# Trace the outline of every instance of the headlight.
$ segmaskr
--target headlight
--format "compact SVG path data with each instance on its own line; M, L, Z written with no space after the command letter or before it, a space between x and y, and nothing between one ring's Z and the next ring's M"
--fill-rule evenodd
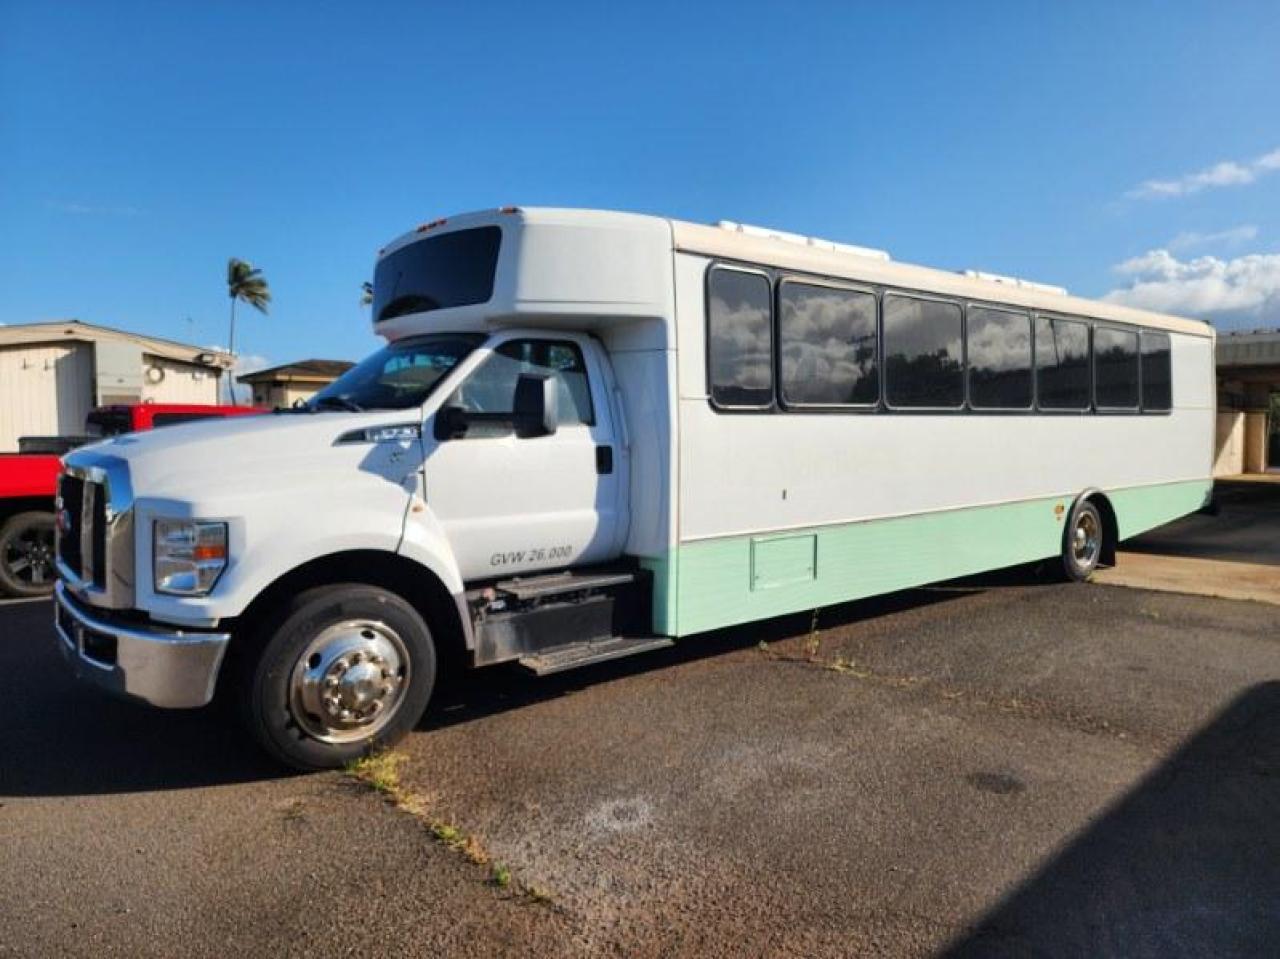
M156 592L180 595L205 595L212 589L227 564L227 523L202 522L191 520L156 520L154 525L153 548L153 576Z

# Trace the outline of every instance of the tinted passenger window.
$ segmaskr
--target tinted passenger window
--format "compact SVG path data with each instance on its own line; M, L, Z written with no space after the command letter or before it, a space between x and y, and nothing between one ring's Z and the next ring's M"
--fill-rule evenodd
M413 313L487 302L492 297L502 230L495 225L452 232L417 240L386 256L376 266L374 280L373 315L378 322Z
M1032 404L1032 361L1031 320L1027 314L982 307L970 307L967 313L967 345L970 406L983 409L1028 409Z
M1168 334L1142 331L1141 339L1142 409L1167 412L1172 406L1171 346Z
M781 392L784 402L793 405L867 405L877 403L879 396L879 383L876 359L876 305L874 294L785 281L780 287L779 300L780 318Z
M1035 331L1035 347L1039 404L1043 409L1066 410L1085 410L1089 408L1089 333L1087 323L1037 317Z
M884 300L884 344L886 375L886 399L890 406L901 408L958 408L963 402L963 368L961 346L961 308L955 303L919 299L897 295L885 295Z
M772 403L772 376L771 297L769 280L764 275L715 267L708 277L708 360L710 394L714 404L721 407L766 407Z
M1137 331L1128 331L1099 326L1094 329L1094 360L1095 400L1098 408L1123 409L1136 409L1139 404L1139 360Z
M500 345L466 380L455 392L446 405L458 406L473 412L510 414L514 409L514 398L517 381L521 374L530 373L554 376L558 386L557 421L561 426L595 423L585 364L579 346L570 342L535 340L513 340ZM477 424L467 431L468 438L510 432L509 427Z

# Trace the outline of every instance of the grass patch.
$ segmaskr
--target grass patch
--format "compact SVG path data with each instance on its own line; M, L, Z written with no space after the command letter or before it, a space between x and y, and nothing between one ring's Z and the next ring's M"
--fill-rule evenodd
M517 880L507 865L495 862L479 837L469 833L456 824L433 813L428 798L407 788L401 780L400 771L408 757L402 753L388 750L368 755L347 765L346 774L381 795L392 805L415 818L440 845L474 865L488 867L488 883L496 888L508 891L536 904L551 904L553 900L550 893L540 887Z

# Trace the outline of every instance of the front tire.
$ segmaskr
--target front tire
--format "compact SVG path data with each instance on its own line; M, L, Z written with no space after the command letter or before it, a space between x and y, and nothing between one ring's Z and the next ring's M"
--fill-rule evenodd
M391 746L413 728L425 710L435 684L437 656L430 630L420 614L400 596L380 588L364 585L342 584L315 588L299 595L254 659L247 663L240 698L251 733L271 755L303 771L338 767L378 749Z
M52 592L56 573L54 564L55 548L54 518L52 514L39 511L29 511L14 515L0 526L0 592L20 597L35 597L48 595Z
M1098 567L1101 560L1105 537L1105 529L1099 509L1087 500L1081 500L1073 509L1064 536L1062 559L1063 569L1067 579L1077 582L1087 581Z

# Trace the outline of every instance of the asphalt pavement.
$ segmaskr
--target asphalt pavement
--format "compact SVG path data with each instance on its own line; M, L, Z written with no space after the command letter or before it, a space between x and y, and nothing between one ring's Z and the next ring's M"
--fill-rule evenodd
M0 674L7 677L9 721L0 785L0 955L790 955L1272 956L1280 929L1280 619L1274 606L1099 586L1040 583L1025 569L685 640L672 649L541 680L504 667L455 678L404 746L399 788L411 812L341 773L291 777L260 758L219 708L168 714L106 699L70 682L54 649L47 602L0 607ZM440 823L473 840L491 862L479 866L442 832Z

